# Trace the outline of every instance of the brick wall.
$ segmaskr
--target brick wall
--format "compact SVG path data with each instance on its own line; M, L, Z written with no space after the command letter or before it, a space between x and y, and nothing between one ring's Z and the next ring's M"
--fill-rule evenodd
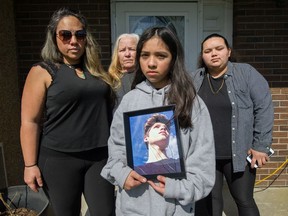
M1 28L0 33L0 75L0 141L3 145L3 149L5 161L5 165L7 173L8 183L14 185L19 184L19 179L22 180L23 172L22 167L23 169L22 155L20 146L19 135L20 118L19 111L20 104L17 67L16 54L16 49L13 6L13 1L9 0L0 0L0 24ZM6 179L2 172L4 167L0 167L0 181L1 182ZM3 159L2 155L0 155L0 161Z
M273 144L272 146L275 151L275 155L271 158L269 163L265 167L257 170L257 176L258 186L267 186L271 184L274 186L288 186L288 174L287 170L288 148L288 12L288 2L283 0L234 0L233 19L234 17L233 32L233 47L236 52L239 61L249 63L255 67L268 81L271 89L275 112L275 116L273 138ZM276 170L282 165L284 166L277 171Z
M55 1L47 0L23 0L19 1L14 1L14 8L16 28L16 36L18 51L18 64L20 91L21 93L28 72L31 66L35 63L40 60L40 52L44 43L46 32L46 27L53 12L60 7L68 6L72 9L80 10L86 17L93 34L100 45L101 49L101 57L102 63L106 69L110 62L110 58L111 40L110 36L111 32L110 23L110 0L99 0L95 1L89 0L80 0L82 1L68 0Z

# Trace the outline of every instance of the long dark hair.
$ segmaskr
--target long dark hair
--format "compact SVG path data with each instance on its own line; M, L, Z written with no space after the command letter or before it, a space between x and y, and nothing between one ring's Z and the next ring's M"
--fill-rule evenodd
M141 36L137 46L136 57L136 72L134 80L132 84L132 89L134 89L136 85L145 80L146 78L141 70L140 63L140 58L142 49L145 43L153 37L159 37L168 46L169 50L172 55L172 59L170 65L170 71L168 75L171 82L171 86L168 92L165 96L169 104L176 104L175 114L175 118L178 118L180 127L185 128L192 127L192 123L191 119L193 102L196 94L192 79L188 73L185 67L184 53L183 48L176 34L167 27L152 27L145 30Z

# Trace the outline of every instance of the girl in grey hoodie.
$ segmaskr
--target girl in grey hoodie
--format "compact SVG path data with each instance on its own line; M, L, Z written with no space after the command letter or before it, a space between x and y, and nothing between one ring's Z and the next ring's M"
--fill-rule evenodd
M136 72L131 91L124 96L119 106L115 112L108 141L109 153L109 159L101 174L106 179L117 187L116 210L116 216L168 216L172 215L179 216L194 215L194 202L208 195L214 185L215 175L215 156L213 132L209 113L203 101L197 96L191 79L185 68L183 48L176 34L167 27L153 27L146 30L142 35L137 46L136 63ZM155 179L147 179L140 175L127 165L126 149L124 128L123 113L142 109L162 106L175 103L175 116L178 120L180 128L180 135L182 146L186 177L181 179L171 178L160 175Z

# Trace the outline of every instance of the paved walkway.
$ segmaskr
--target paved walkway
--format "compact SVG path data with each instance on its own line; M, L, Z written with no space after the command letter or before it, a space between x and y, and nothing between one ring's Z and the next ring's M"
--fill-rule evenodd
M288 187L270 187L265 190L263 192L261 188L255 188L255 190L254 197L258 206L260 213L261 216L284 216L288 215ZM224 187L224 209L223 216L238 216L237 209L235 204L230 194L226 185ZM87 206L83 198L82 212L82 216L84 216L87 209ZM52 215L48 214L49 216Z
M284 216L288 215L288 187L270 187L265 190L261 192L261 188L255 188L254 197L259 209L260 213L261 216ZM227 188L225 188L224 191L225 195L224 202L225 202L224 207L224 211L223 216L236 216L238 215L237 211L236 206L230 194L229 193Z

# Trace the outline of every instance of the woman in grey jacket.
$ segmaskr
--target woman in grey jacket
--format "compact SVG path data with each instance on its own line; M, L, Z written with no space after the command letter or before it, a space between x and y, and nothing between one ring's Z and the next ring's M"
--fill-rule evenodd
M146 30L142 35L137 46L136 63L136 75L132 86L132 90L125 95L115 113L111 128L111 134L108 142L109 150L109 159L101 174L106 179L118 187L116 205L116 215L135 216L145 215L149 216L194 215L194 202L208 195L214 185L215 173L215 157L213 131L209 113L203 101L196 95L191 78L186 71L185 67L183 50L178 38L172 31L165 27L155 27ZM179 122L185 168L186 172L186 178L181 179L177 179L166 177L159 175L156 179L148 180L130 168L127 163L123 119L124 112L166 105L176 103L175 116Z
M223 206L222 188L224 175L229 188L230 192L237 205L239 216L258 216L259 212L256 204L253 198L253 192L256 175L256 170L253 166L257 163L260 168L269 160L267 154L272 143L273 115L273 107L271 93L267 82L262 75L258 72L251 65L242 63L233 63L229 61L231 53L231 50L226 39L222 36L217 34L211 34L204 39L201 48L201 68L197 70L193 76L194 83L197 91L208 107L211 116L214 132L215 140L216 162L216 180L215 185L212 191L212 209L204 206L211 206L210 196L204 200L196 203L196 215L203 216L207 215L222 216ZM246 158L249 153L253 156L251 164L247 163ZM207 209L211 213L204 213Z

